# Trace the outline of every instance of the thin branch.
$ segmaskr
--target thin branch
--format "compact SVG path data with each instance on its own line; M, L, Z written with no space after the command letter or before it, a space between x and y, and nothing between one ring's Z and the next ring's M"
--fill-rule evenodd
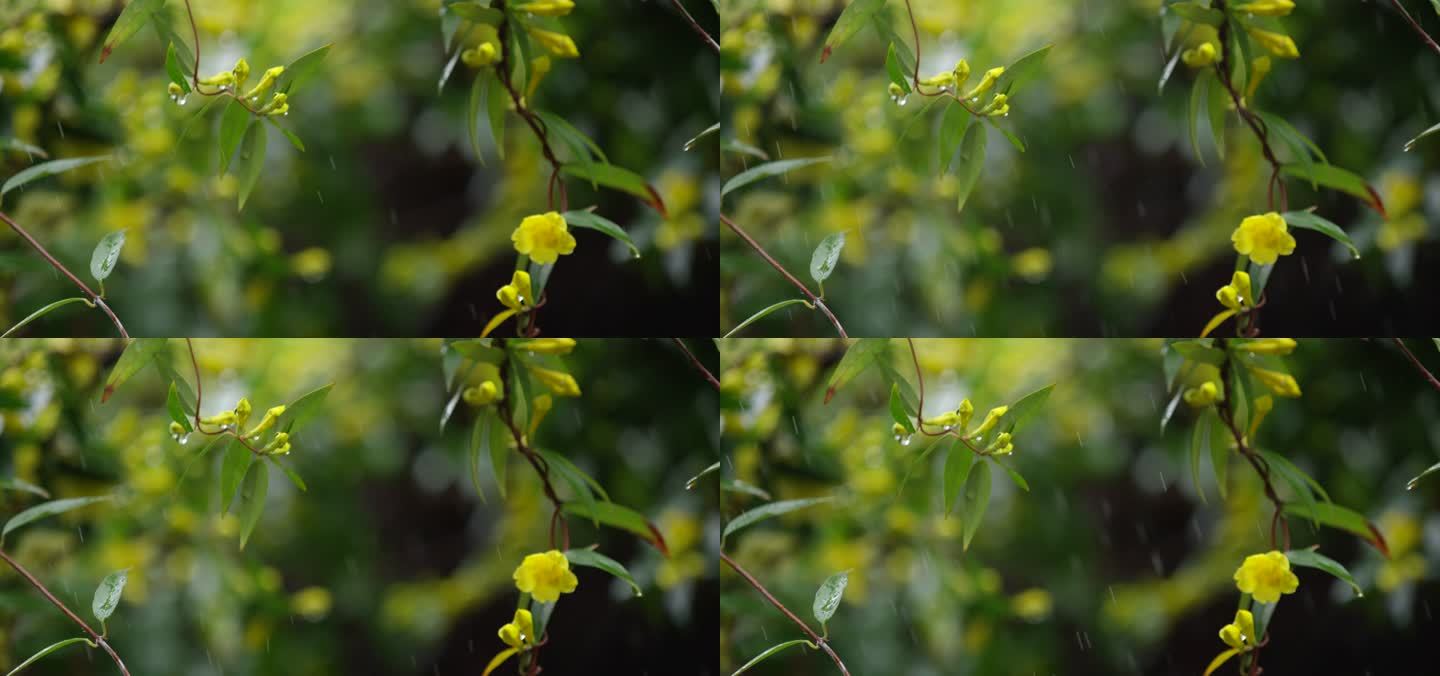
M1268 463L1251 446L1235 421L1233 405L1234 393L1229 391L1230 375L1234 366L1227 350L1225 360L1220 367L1220 378L1226 389L1225 398L1217 403L1217 413L1230 432L1235 441L1237 450L1253 467L1262 481L1265 493L1274 506L1271 523L1270 542L1272 549L1279 549L1282 543L1285 550L1290 550L1291 540L1288 519L1283 513L1284 503L1276 490ZM1225 349L1222 342L1220 348Z
M1408 348L1400 338L1392 338L1395 344L1422 375L1429 384L1437 390L1440 390L1440 380L1430 371L1419 360Z
M248 450L255 456L265 456L264 452L250 444L238 430L231 430L224 427L213 431L204 429L201 420L200 414L203 397L203 384L193 343L188 336L185 340L191 361L194 374L196 393L195 411L193 416L194 422L193 428L202 434L209 436L230 436Z
M192 90L205 97L218 96L227 96L232 99L253 115L258 115L259 111L251 107L242 94L238 92L238 82L234 91L222 87L218 90L208 92L202 89L199 76L200 56L200 41L198 33L198 28L191 5L190 0L185 0L187 15L192 32L195 51L195 57L192 74Z
M91 637L92 642L102 648L114 661L124 676L130 676L130 673L119 656L102 635L93 630L87 623L71 610L61 601L41 582L18 562L11 558L8 553L0 549L0 560L2 560L18 573L50 602Z
M732 559L722 550L719 555L721 559L796 625L833 660L844 675L849 676L849 671L839 656L829 645L826 639L818 634L790 610L760 583L754 576Z
M514 420L513 394L508 387L504 387L504 395L497 403L499 416L509 430L518 450L532 466L541 480L544 492L553 505L549 534L551 548L557 548L556 529L558 524L561 533L561 542L565 550L570 549L569 529L563 511L563 502L555 490L551 480L548 463L529 446L526 436ZM499 366L499 377L502 384L507 382L511 363L508 357ZM500 345L504 350L504 344L502 340Z
M688 358L692 364L703 376L708 382L718 390L720 389L720 382L688 348L681 338L671 338L674 342L683 352Z
M1405 8L1399 0L1391 0L1391 3L1395 8L1419 35L1425 44L1427 45L1438 54L1440 54L1440 45L1426 32L1422 26Z
M841 338L849 338L840 322L819 297L810 291L806 285L796 278L776 260L755 240L742 228L727 216L722 213L719 219L753 249L765 260L810 300L811 304L819 308L835 327Z
M671 0L672 4L685 18L689 23L693 30L717 53L721 50L717 41L706 32L686 9L679 0Z
M107 315L118 330L122 338L128 341L129 336L120 320L104 301L102 296L94 291L59 261L42 245L21 226L4 213L0 211L0 218L25 240L53 267L69 279L88 297L91 304L98 307Z

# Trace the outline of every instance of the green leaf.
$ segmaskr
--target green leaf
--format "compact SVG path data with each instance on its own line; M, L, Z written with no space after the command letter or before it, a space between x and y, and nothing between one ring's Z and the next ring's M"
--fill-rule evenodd
M508 467L509 447L505 439L506 430L504 425L494 425L491 429L486 448L492 473L502 500L507 497L507 487L506 483Z
M575 497L586 503L587 508L594 512L597 495L608 502L609 498L600 484L563 455L547 450L542 449L537 452L545 461L553 473L557 474L570 488ZM598 518L592 517L592 521L598 522Z
M128 579L128 569L113 572L104 578L96 590L92 602L92 611L97 620L104 623L111 617L117 608Z
M766 659L773 656L786 649L799 645L804 645L813 650L818 649L817 645L805 639L796 639L774 645L762 652L735 671L731 676L738 676L764 661Z
M1358 597L1363 597L1364 593L1351 574L1343 565L1311 549L1286 551L1286 555L1292 565L1317 569L1325 572L1349 584Z
M962 549L967 551L970 544L981 523L989 501L991 490L991 475L989 463L981 461L970 473L970 477L966 484L964 498L964 511L962 515L963 535Z
M984 163L988 135L983 125L970 125L966 130L961 145L959 164L956 170L959 181L957 211L962 211L979 179Z
M462 51L457 49L455 52L445 64L437 81L437 95L443 93L443 89L453 73L461 57Z
M1224 86L1217 77L1206 78L1209 84L1209 90L1206 97L1207 101L1208 123L1217 157L1223 161L1225 154L1225 137L1226 117L1228 110L1227 105L1230 101Z
M0 137L0 150L8 149L20 151L32 156L37 156L43 159L48 158L48 153L39 147L19 140L12 137Z
M329 383L307 393L290 403L277 421L276 428L285 431L293 436L296 432L319 412L333 387L333 383Z
M620 563L604 555L589 549L573 549L563 552L570 564L596 568L624 581L629 584L637 597L643 596L643 592L629 571Z
M275 466L280 468L285 475L297 488L303 492L308 492L308 488L303 480L297 472L277 459L275 455L268 455L265 459Z
M263 512L268 491L269 477L268 473L269 467L267 463L254 463L254 469L247 474L244 487L241 493L241 503L239 514L241 522L240 549L244 549Z
M828 404L839 388L870 365L875 362L877 353L886 346L888 339L876 338L865 338L850 344L845 354L833 372L827 386L824 402Z
M111 155L101 155L54 160L33 165L11 176L0 188L0 198L12 190L39 179L70 171L94 163L111 160Z
M913 434L916 432L914 422L910 418L900 394L898 384L892 384L889 402L889 409L893 420L903 428L907 434Z
M6 522L0 533L0 545L12 531L39 520L101 502L112 500L114 496L104 495L55 500L46 502L25 510L16 515Z
M813 279L821 284L832 275L845 244L845 232L838 232L830 235L823 239L813 252L810 264L810 273Z
M736 479L726 479L722 481L720 486L722 491L737 493L741 493L765 500L771 500L772 496L766 491L746 482Z
M703 470L699 473L688 480L686 484L686 490L693 490L698 481L705 476L711 473L717 472L721 468L721 463L717 461Z
M829 58L834 48L842 44L860 30L876 12L885 6L886 0L853 0L842 12L825 41L820 60L822 64Z
M1404 149L1407 152L1411 151L1418 142L1423 139L1440 131L1440 123L1428 128L1410 140L1405 144ZM1440 0L1432 0L1432 2L1440 3Z
M568 175L631 194L638 197L654 208L663 216L667 216L663 200L655 189L646 182L644 178L635 173L617 166L601 163L588 162L562 164L562 172Z
M757 522L808 507L833 502L836 498L829 496L825 497L798 499L768 503L742 513L731 520L726 524L722 534L722 538L727 537L733 533Z
M1052 46L1047 45L1025 55L1018 59L1005 70L995 84L995 90L1013 97L1016 92L1039 72L1039 70Z
M231 438L226 450L222 465L221 480L221 505L222 511L228 512L235 497L248 473L254 457L253 453L236 439Z
M994 462L1005 470L1010 479L1019 487L1026 492L1031 491L1028 483L1019 472L1009 465L995 458Z
M488 6L488 2L484 3L470 1L450 3L447 9L460 17L478 23L495 25L504 20L505 15L502 11Z
M194 55L193 47L180 34L175 27L175 20L173 14L168 7L161 7L150 13L149 19L162 44L175 47L175 61L178 67L183 91L190 93L189 81L195 70ZM167 52L167 75L169 57Z
M1360 258L1360 254L1348 235L1336 224L1309 211L1291 211L1281 214L1288 225L1319 232L1344 245L1350 250L1354 258Z
M1200 472L1202 451L1208 451L1210 446L1210 435L1212 429L1209 418L1214 414L1211 409L1206 409L1194 426L1190 445L1189 460L1194 488L1201 500L1202 504L1207 502L1201 482Z
M101 403L105 403L117 387L150 363L155 357L157 353L167 345L167 339L161 338L138 338L130 341L126 346L120 357L108 375L102 395Z
M263 170L267 141L267 126L260 124L251 124L240 151L240 158L245 163L239 177L240 181L239 194L239 209L243 209Z
M469 448L469 460L472 485L482 503L488 502L480 480L480 459L489 455L489 447L490 429L494 416L488 409L481 412L475 421L472 430Z
M105 235L93 250L90 265L91 274L98 281L104 281L113 271L125 242L126 234L124 230L120 230Z
M176 384L171 382L167 397L167 410L172 420L183 428L187 434L193 431L193 428L186 410L179 397Z
M947 517L960 497L975 463L975 457L972 451L959 440L951 441L943 475L944 508Z
M1002 429L1016 435L1045 404L1054 388L1054 384L1050 384L1026 395L1019 400L1009 406L1005 414L995 427L998 429Z
M1218 26L1224 21L1225 15L1220 10L1203 6L1195 2L1178 2L1167 6L1166 9L1191 22L1213 26Z
M562 214L567 224L598 231L628 246L635 259L641 258L641 254L631 238L619 225L590 211L580 210L576 211L568 211Z
M755 313L728 332L724 337L728 338L733 336L751 324L766 316L791 305L802 304L811 309L815 308L805 299L788 299L771 305Z
M0 335L0 339L7 338L30 323L64 306L78 302L84 303L94 307L90 300L85 297L72 297L53 302L32 313L7 330L3 335Z
M1196 159L1204 167L1205 161L1199 142L1199 120L1208 89L1208 80L1214 76L1209 70L1202 70L1197 75L1194 80L1187 110L1187 125L1191 146Z
M691 151L698 142L710 136L718 134L722 125L717 122L699 133L690 139L684 144L683 149L686 152ZM572 151L575 149L572 146Z
M228 171L233 157L245 137L245 133L253 119L251 114L238 101L231 99L221 116L219 136L220 162L219 173L223 174Z
M123 9L113 25L103 44L99 62L103 64L115 47L127 40L142 28L153 12L161 8L165 0L132 0Z
M1222 500L1227 499L1228 487L1228 469L1231 449L1229 445L1228 429L1224 427L1223 423L1216 414L1208 417L1208 422L1212 428L1210 435L1210 458L1218 490Z
M912 91L910 82L902 68L897 57L895 45L893 42L889 44L887 54L885 66L891 82L897 86L903 91L905 95L909 95Z
M1373 545L1385 556L1389 556L1388 546L1383 536L1377 528L1356 511L1328 502L1302 504L1293 502L1285 504L1284 511L1289 514L1306 518L1327 526L1355 534Z
M280 131L291 144L295 148L302 153L305 152L305 147L301 139L294 132L278 123L273 116L267 116L265 119L271 126Z
M546 132L555 136L570 149L573 159L577 161L588 161L597 160L608 165L609 160L605 153L596 142L562 117L545 111L535 111L544 123ZM691 140L692 143L703 136L703 134Z
M183 92L188 95L191 91L189 78L180 63L177 54L174 42L168 44L167 49L165 65L167 73L172 83L180 87Z
M584 503L580 502L568 502L563 505L565 513L594 521L633 533L655 546L662 554L669 555L668 549L660 531L643 516L631 509L611 502Z
M26 492L46 499L50 499L50 493L41 487L18 478L0 478L0 490L10 490L20 492Z
M987 116L982 118L993 128L1001 133L1011 144L1018 152L1024 153L1026 149L1024 142L1014 133L999 124L994 117Z
M826 625L838 609L848 583L848 571L842 571L831 576L825 580L817 590L812 605L813 615L822 626Z
M1211 339L1194 339L1188 340L1176 341L1170 344L1169 348L1185 359L1195 362L1219 366L1225 362L1227 357L1224 351L1215 347Z
M509 99L503 82L497 77L484 78L487 90L485 98L487 117L497 157L503 160L505 153L506 107Z
M1310 163L1311 155L1322 163L1329 164L1328 159L1319 146L1312 140L1307 137L1282 117L1262 111L1255 111L1266 125L1266 129L1280 138L1291 150L1297 162Z
M1302 501L1307 508L1313 508L1317 496L1322 497L1326 502L1330 502L1329 496L1320 484L1301 470L1285 457L1269 451L1260 451L1261 456L1265 459L1270 469L1282 479L1290 488L1293 494Z
M1433 473L1440 472L1440 463L1436 463L1425 470L1418 475L1407 482L1407 490L1413 490L1420 481Z
M326 44L301 56L289 64L278 79L276 84L277 90L289 94L305 83L318 69L321 63L327 55L332 45Z
M84 637L78 637L60 641L44 648L24 661L6 675L13 676L47 656L61 649L77 643L84 643L93 649L99 645Z
M492 72L487 69L481 71L475 78L472 83L465 120L472 151L482 166L487 165L480 142L480 115L485 103L486 94L488 90L486 80L494 77Z
M954 102L949 102L942 116L940 133L939 152L940 170L944 172L949 171L963 138L972 121L972 116L965 107Z
M1358 198L1385 217L1383 203L1377 192L1361 177L1347 170L1331 165L1301 164L1287 164L1282 166L1282 174L1304 179L1332 189L1347 193Z
M759 164L730 178L723 186L721 192L722 198L731 192L766 178L778 176L794 170L820 163L832 161L830 156L787 160L780 160Z
M769 155L761 149L752 145L731 138L729 139L724 139L721 144L721 149L732 153L752 156L761 160L769 160Z

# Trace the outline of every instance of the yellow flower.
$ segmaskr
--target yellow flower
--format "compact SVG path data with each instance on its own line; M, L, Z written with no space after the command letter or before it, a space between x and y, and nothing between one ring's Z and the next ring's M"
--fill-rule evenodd
M527 434L533 436L544 417L550 412L553 406L553 398L548 394L542 394L534 398L531 404L531 417L529 428Z
M494 381L486 380L479 385L474 387L467 388L462 395L466 403L473 406L485 406L493 403L499 398L497 385Z
M974 437L981 437L993 428L997 424L999 420L1008 410L1008 406L1001 406L990 409L985 418L980 425L971 436Z
M1269 395L1263 395L1255 400L1253 405L1254 411L1250 427L1247 433L1247 437L1253 437L1264 418L1273 410L1274 402L1273 397Z
M570 570L568 560L559 550L551 550L547 552L527 555L512 576L519 591L530 594L535 601L541 603L556 602L561 594L574 592L578 584L578 579Z
M581 394L580 388L574 378L570 374L559 371L533 366L529 367L532 374L558 396L576 397Z
M564 34L531 27L526 27L531 36L553 55L562 58L575 58L579 56L578 49L570 36Z
M497 290L497 299L508 309L497 314L489 321L481 334L482 338L487 336L496 328L507 319L521 312L528 311L533 303L531 278L528 272L521 270L517 270L513 273L511 282Z
M537 264L548 264L555 263L560 255L568 255L574 251L577 241L568 231L566 222L562 215L554 211L543 214L526 217L512 234L511 238L518 253L529 256Z
M570 353L576 344L575 338L539 338L525 341L519 345L520 349L536 354L564 355Z
M1256 641L1253 615L1249 610L1238 610L1232 623L1224 626L1219 632L1219 636L1226 645L1238 650L1245 650L1255 645Z
M1252 99L1260 84L1269 73L1272 67L1272 62L1269 56L1262 56L1252 59L1250 78L1244 99Z
M1218 386L1214 381L1206 381L1196 388L1192 388L1186 391L1183 397L1186 403L1193 407L1200 408L1207 407L1214 404L1220 398Z
M464 50L460 56L467 66L474 68L484 67L493 65L500 60L500 55L495 43L486 41L470 49Z
M1233 575L1240 592L1251 594L1257 603L1273 603L1278 601L1281 595L1293 593L1298 587L1298 579L1290 569L1290 563L1283 553L1273 550L1267 553L1248 556Z
M541 16L564 16L569 14L574 7L573 0L534 0L514 7L519 11Z
M1214 43L1207 41L1194 48L1186 50L1181 55L1182 59L1186 65L1195 68L1200 68L1212 65L1218 60L1218 51Z
M1241 311L1253 306L1253 302L1250 276L1247 272L1237 271L1233 274L1231 283L1217 290L1216 297L1219 302L1228 309L1219 313L1213 317L1201 333L1202 338L1208 335L1223 322Z
M1293 398L1301 396L1301 391L1295 378L1288 374L1270 370L1247 364L1247 367L1258 380L1275 394L1279 396Z
M1293 351L1297 344L1295 340L1290 338L1272 338L1268 339L1258 339L1234 343L1235 349L1256 354L1280 356L1288 355Z
M1236 11L1258 16L1285 16L1291 13L1295 6L1293 0L1255 0L1234 7Z
M1232 235L1232 241L1237 252L1250 258L1255 264L1266 265L1275 263L1280 255L1290 255L1295 250L1296 240L1287 232L1287 225L1283 217L1273 211L1265 214L1246 217Z
M1008 455L1012 453L1014 449L1011 439L1011 434L1007 432L1001 432L985 451L992 455Z
M1298 49L1292 39L1286 35L1257 28L1253 26L1247 26L1246 30L1260 45L1276 57L1292 59L1299 57Z
M498 636L505 644L517 649L523 649L535 644L534 630L532 613L525 609L517 609L512 622L504 625L498 630Z
M547 56L541 55L532 59L530 64L529 79L526 90L525 99L527 100L532 99L541 82L550 71L552 66L551 59Z

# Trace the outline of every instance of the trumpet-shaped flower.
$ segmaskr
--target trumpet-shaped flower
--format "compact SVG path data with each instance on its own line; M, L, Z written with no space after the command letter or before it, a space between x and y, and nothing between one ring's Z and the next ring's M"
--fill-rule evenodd
M564 372L531 365L529 368L531 372L537 379L558 396L575 397L579 396L581 392L579 387L573 376Z
M1224 643L1232 648L1243 651L1248 649L1256 644L1255 628L1253 615L1250 611L1241 609L1237 611L1233 622L1222 627L1219 633L1219 637Z
M1279 33L1268 31L1252 26L1247 26L1246 29L1250 36L1266 50L1276 57L1291 59L1298 58L1299 54L1298 49L1290 36Z
M1235 250L1239 253L1247 256L1258 265L1267 265L1275 263L1279 256L1292 254L1297 242L1288 232L1286 220L1279 214L1274 212L1246 217L1232 234L1232 240Z
M523 270L517 270L513 273L511 282L497 290L497 299L507 309L495 315L487 324L481 334L482 338L487 336L496 328L507 319L521 312L529 311L533 304L531 281L529 273Z
M1257 603L1273 603L1278 601L1281 595L1293 593L1298 587L1298 577L1291 571L1288 559L1282 552L1272 550L1266 553L1248 556L1234 574L1234 579L1240 592L1251 594Z
M513 648L521 649L533 646L535 642L533 619L532 613L526 609L517 609L512 622L503 625L498 632L499 638L507 645Z
M561 214L552 211L544 214L527 216L512 234L511 238L515 248L520 254L527 255L537 264L548 264L555 263L560 255L568 255L574 251L576 244L574 236L569 233L567 223Z
M286 408L284 405L278 405L267 410L265 414L257 425L247 432L246 436L256 440L266 431L275 425L281 415L285 412Z
M1193 48L1185 50L1181 56L1183 62L1188 66L1194 68L1200 68L1210 66L1217 62L1219 58L1219 54L1215 44L1207 41Z
M1206 381L1197 387L1188 389L1183 396L1186 403L1193 407L1200 408L1207 407L1212 405L1221 398L1218 386L1214 381Z
M567 559L563 553L557 550L551 550L547 552L527 555L513 573L513 578L518 590L530 594L535 601L541 603L549 603L557 601L561 593L572 593L578 585L578 579L571 570Z

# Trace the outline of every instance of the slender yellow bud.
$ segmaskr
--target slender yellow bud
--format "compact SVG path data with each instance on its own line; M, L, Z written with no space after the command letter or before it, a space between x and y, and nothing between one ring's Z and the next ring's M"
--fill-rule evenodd
M1295 6L1293 0L1257 0L1234 6L1235 11L1258 16L1270 16L1277 17L1289 15Z
M570 353L576 345L576 340L572 338L538 338L529 340L519 344L520 349L536 354L564 355Z
M487 41L462 52L461 56L466 65L473 68L492 66L500 60L500 53L495 43Z
M959 430L963 434L968 426L973 416L974 408L970 400L966 397L961 403L957 409L958 417L959 415L958 426Z
M1008 406L1000 406L991 409L986 416L980 425L971 436L974 437L982 437L992 429L997 424L999 420L1008 410Z
M234 410L235 414L235 422L237 427L242 427L247 423L252 411L251 405L247 398L242 398L237 404Z
M568 15L574 7L573 0L535 0L515 6L515 10L539 16L551 16L555 17Z
M246 434L247 437L253 438L257 438L275 424L279 416L283 414L286 409L285 405L279 405L268 409L259 423Z
M276 66L265 71L260 81L250 90L245 94L245 98L255 100L262 94L272 87L284 70L284 66Z
M983 75L981 81L971 90L965 94L962 98L967 99L976 99L980 95L990 90L998 79L1005 71L1005 67L997 67L989 70Z
M488 380L483 382L478 386L467 388L462 395L466 403L473 406L484 406L489 405L498 400L499 396L497 383Z
M527 26L527 30L537 42L554 56L562 58L575 58L579 56L578 49L570 36L560 33Z
M1298 58L1299 52L1292 38L1284 34L1268 31L1247 25L1246 29L1253 39L1273 55L1277 57L1291 59Z

